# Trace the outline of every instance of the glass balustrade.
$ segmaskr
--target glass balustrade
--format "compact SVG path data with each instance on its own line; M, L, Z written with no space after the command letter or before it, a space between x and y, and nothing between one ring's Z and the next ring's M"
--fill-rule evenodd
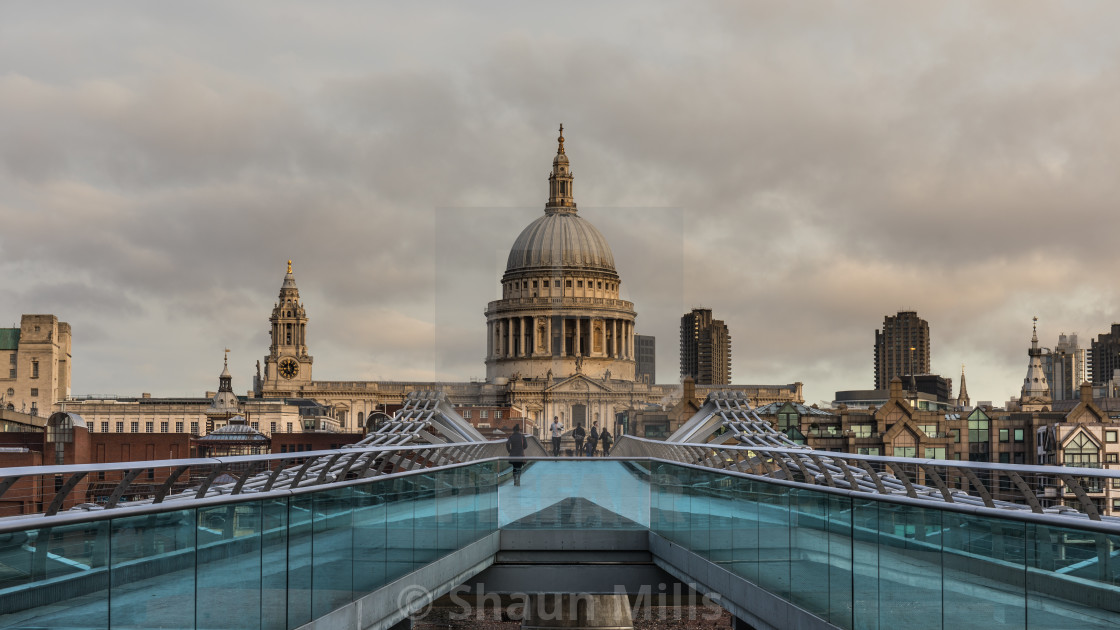
M0 533L0 628L296 628L500 529L648 530L840 627L845 628L1112 628L1120 626L1120 536L1069 525L1000 517L989 511L956 512L938 504L886 500L875 495L831 492L657 460L542 460L525 461L516 485L510 461L486 461L292 493L220 503L204 502L146 513L90 514L104 518Z

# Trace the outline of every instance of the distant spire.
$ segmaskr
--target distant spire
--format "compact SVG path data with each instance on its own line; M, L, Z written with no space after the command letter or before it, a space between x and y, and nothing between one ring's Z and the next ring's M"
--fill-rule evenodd
M965 366L962 362L961 372L960 389L957 401L957 407L965 407L970 405L970 398L968 396L964 370Z
M292 262L289 258L287 265L287 271L282 285L281 294L281 299L292 296L293 295L298 298L298 288L297 288L292 269Z
M563 124L561 123L559 128L559 132L558 143L559 143L558 150L558 154L565 154L564 144L563 129Z
M1038 317L1034 315L1033 319L1032 330L1032 347L1037 348L1038 341L1037 334L1037 323Z

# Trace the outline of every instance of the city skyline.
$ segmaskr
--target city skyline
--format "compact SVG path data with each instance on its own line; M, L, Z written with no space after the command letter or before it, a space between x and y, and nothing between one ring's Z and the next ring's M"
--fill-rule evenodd
M701 304L718 312L736 338L732 383L804 382L807 402L830 400L834 391L864 387L873 362L871 332L887 314L914 309L931 325L931 371L956 380L965 363L971 398L1001 404L1021 387L1034 315L1041 345L1054 346L1060 332L1094 339L1120 317L1120 293L1108 276L1120 257L1109 240L1115 198L1115 107L1120 77L1119 9L1107 3L910 6L866 2L847 8L706 4L645 9L575 3L559 14L506 5L444 6L444 19L408 6L249 4L166 7L107 4L97 16L37 5L6 9L0 28L0 226L0 268L7 279L0 324L7 327L24 313L52 313L73 326L73 393L176 395L213 388L228 346L236 392L251 389L254 364L268 352L268 319L289 257L306 304L317 379L464 380L485 374L485 305L500 293L501 264L520 228L541 213L557 124L564 122L581 212L602 231L615 253L624 298L635 302L638 334L657 336L658 382L676 382L679 314Z

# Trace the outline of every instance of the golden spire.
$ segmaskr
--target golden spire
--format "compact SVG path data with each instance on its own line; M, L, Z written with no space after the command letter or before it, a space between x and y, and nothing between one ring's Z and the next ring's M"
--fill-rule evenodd
M287 273L290 274L292 273L292 261L290 258L287 262Z
M563 127L562 123L560 124L558 141L559 145L558 150L558 154L565 154L564 146Z

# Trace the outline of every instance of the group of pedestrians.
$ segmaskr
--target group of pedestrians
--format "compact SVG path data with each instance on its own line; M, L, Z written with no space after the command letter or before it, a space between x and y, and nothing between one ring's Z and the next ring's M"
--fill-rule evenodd
M608 455L613 443L613 437L605 426L600 432L598 422L593 422L589 435L578 422L572 434L575 445L575 452L577 456L595 456L599 451L599 444L602 444L602 456ZM554 421L550 427L553 456L560 456L563 427L559 422L558 417L554 417Z

